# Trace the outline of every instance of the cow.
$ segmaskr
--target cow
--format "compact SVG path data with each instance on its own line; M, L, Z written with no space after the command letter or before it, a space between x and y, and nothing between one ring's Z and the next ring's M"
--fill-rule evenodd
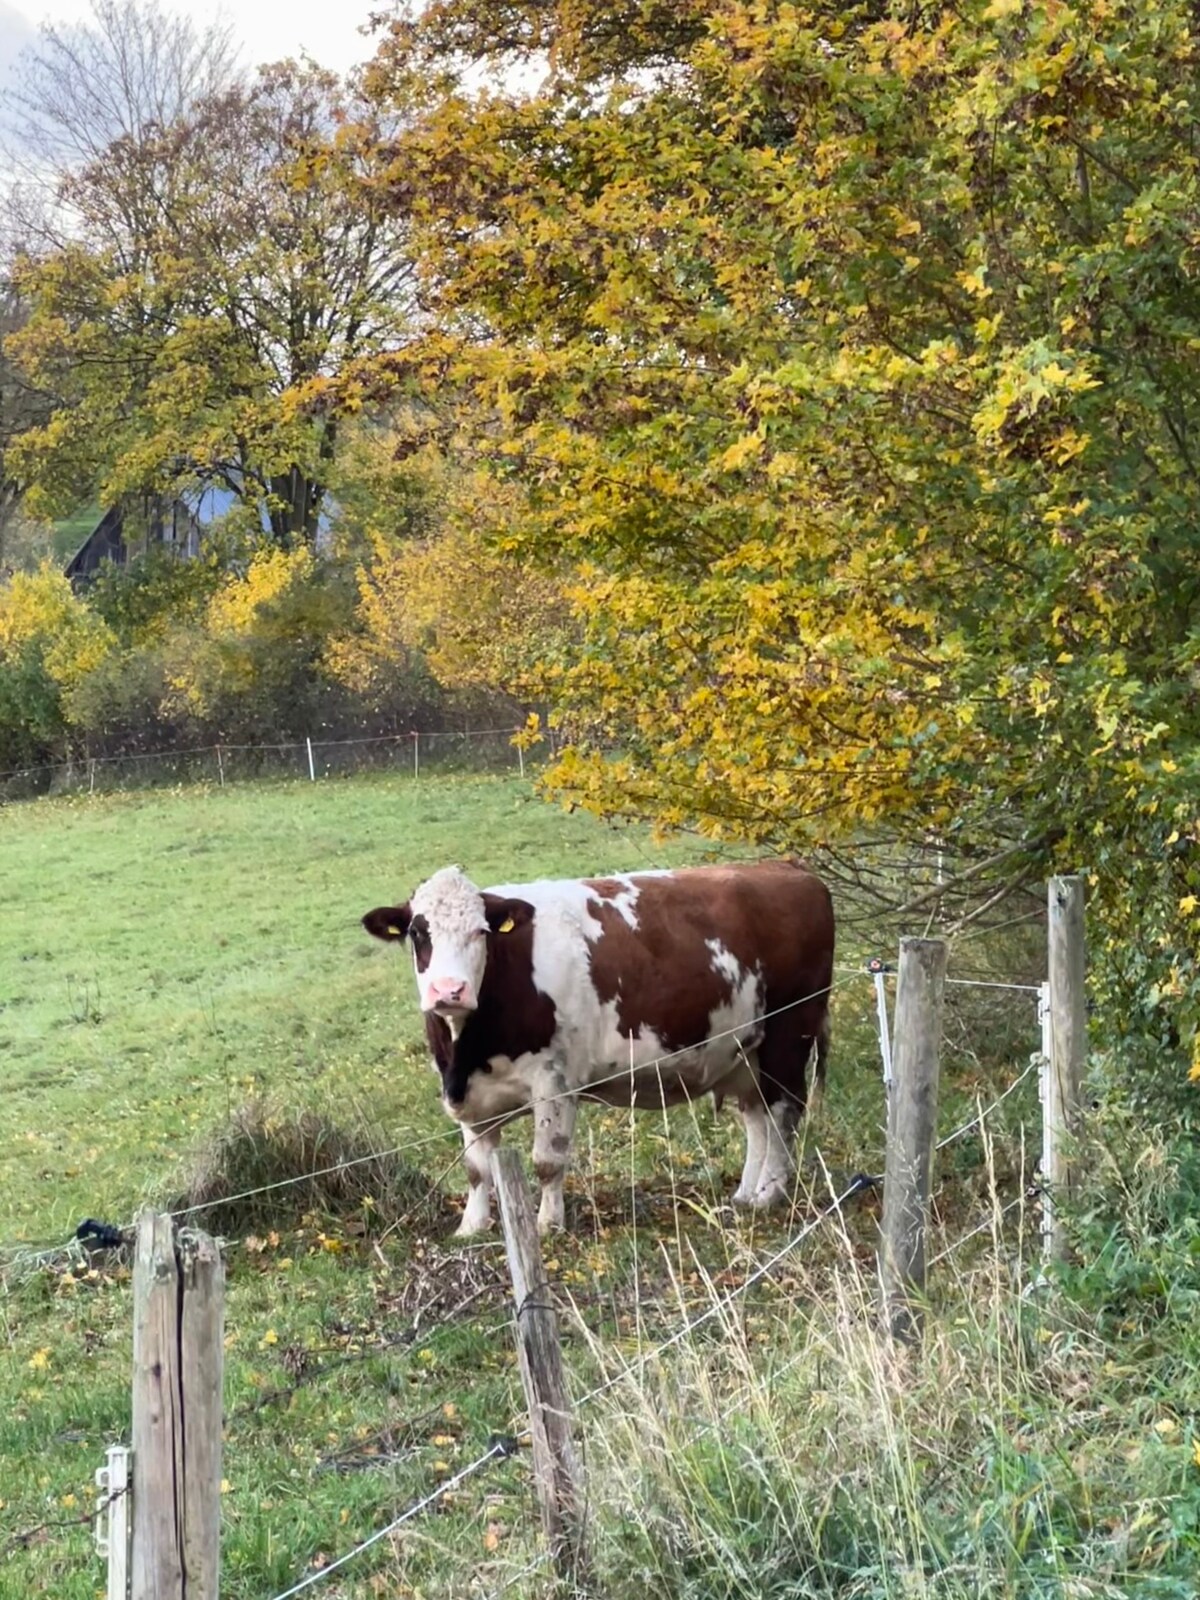
M383 941L410 941L424 1026L448 1114L462 1125L469 1192L458 1234L472 1235L492 1224L491 1158L506 1119L532 1112L534 1165L542 1187L537 1225L543 1234L564 1224L563 1179L570 1160L579 1098L655 1111L712 1092L717 1103L735 1096L745 1126L745 1161L734 1203L762 1209L787 1199L794 1173L793 1139L807 1104L806 1067L815 1042L815 1089L824 1088L835 930L831 897L825 884L798 860L774 860L478 888L457 865L442 868L421 884L404 905L377 907L361 919L368 932Z

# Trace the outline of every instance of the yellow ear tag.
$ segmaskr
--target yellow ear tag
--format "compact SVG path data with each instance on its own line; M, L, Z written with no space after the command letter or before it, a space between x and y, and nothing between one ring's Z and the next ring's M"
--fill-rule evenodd
M403 932L398 926L390 925L386 928L387 935L395 937L403 937Z
M502 934L512 932L515 926L514 918L509 917L499 927L498 932Z

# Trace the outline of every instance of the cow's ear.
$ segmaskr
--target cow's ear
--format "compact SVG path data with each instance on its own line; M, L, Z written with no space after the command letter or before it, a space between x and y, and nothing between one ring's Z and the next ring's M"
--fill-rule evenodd
M362 919L363 927L376 938L386 941L402 941L407 935L412 916L411 907L406 904L400 907L379 907L368 912Z
M510 934L533 920L533 908L528 902L517 899L504 899L485 895L485 914L489 930L492 934L503 935Z

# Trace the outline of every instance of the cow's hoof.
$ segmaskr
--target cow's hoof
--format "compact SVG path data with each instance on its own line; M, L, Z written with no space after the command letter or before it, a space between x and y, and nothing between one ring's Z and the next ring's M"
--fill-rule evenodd
M458 1238L464 1238L476 1236L490 1231L495 1224L490 1214L487 1218L479 1220L469 1219L464 1217L459 1226L455 1231L453 1237Z
M759 1187L753 1196L752 1205L755 1209L764 1210L786 1202L791 1192L791 1177L784 1179L776 1179Z
M740 1188L731 1196L731 1202L735 1207L744 1208L751 1208L755 1203L754 1195Z
M565 1231L565 1220L561 1217L544 1218L539 1215L537 1222L537 1231L540 1236L544 1237Z

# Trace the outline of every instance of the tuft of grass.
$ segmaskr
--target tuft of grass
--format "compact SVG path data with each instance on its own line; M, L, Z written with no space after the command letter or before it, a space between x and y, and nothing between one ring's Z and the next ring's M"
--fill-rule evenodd
M198 1225L227 1236L238 1236L254 1228L292 1226L311 1213L337 1218L362 1217L381 1228L434 1227L447 1211L445 1193L422 1170L397 1153L379 1150L377 1131L365 1125L337 1123L322 1111L275 1106L256 1098L236 1110L225 1124L208 1137L192 1160L190 1172L162 1206L171 1213L187 1212Z

